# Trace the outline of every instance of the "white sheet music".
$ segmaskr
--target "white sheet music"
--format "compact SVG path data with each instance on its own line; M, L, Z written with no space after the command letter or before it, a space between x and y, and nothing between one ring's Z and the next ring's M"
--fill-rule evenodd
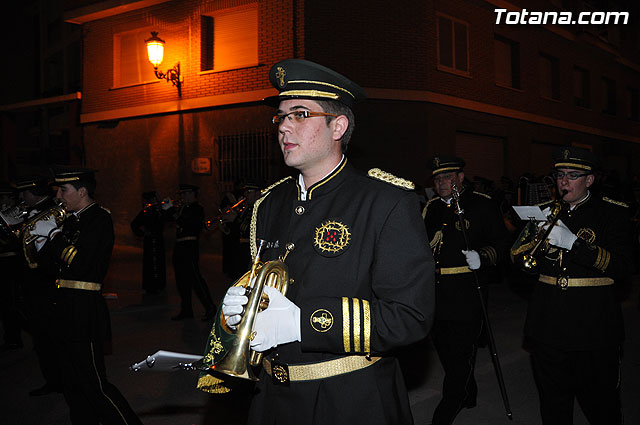
M513 208L521 219L524 220L545 221L548 219L543 213L541 209L537 206L513 206Z

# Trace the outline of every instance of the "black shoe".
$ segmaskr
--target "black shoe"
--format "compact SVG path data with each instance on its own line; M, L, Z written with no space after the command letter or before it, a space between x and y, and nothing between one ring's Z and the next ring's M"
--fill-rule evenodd
M62 391L58 388L54 386L49 384L45 384L45 385L39 388L29 391L29 395L32 396L42 396L57 392L58 393Z
M193 318L193 313L185 313L181 312L177 315L170 318L172 319L170 320L177 321L189 318Z

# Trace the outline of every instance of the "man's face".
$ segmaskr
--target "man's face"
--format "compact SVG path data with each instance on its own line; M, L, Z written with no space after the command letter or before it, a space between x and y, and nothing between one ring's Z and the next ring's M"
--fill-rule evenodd
M39 197L35 195L29 190L23 190L19 192L19 198L20 200L25 202L29 207L35 206L42 197Z
M433 177L434 187L435 191L441 198L446 199L450 198L452 195L452 184L455 183L460 191L464 180L464 173L460 172L448 172L439 174Z
M585 174L584 170L579 170L568 168L560 168L556 170L563 176L556 178L558 190L561 194L565 189L568 193L561 199L573 206L582 200L587 195L588 189L594 182L594 174ZM580 175L577 179L573 180L569 179L567 175Z
M196 202L197 198L196 194L193 190L190 190L186 191L180 192L180 195L182 199L186 204L190 204Z
M84 188L77 189L69 183L59 186L56 194L56 198L60 200L64 204L65 210L73 212L78 211L83 208L82 201L86 193L86 189Z
M278 125L278 141L284 156L284 160L287 165L303 172L325 167L328 160L332 162L335 155L341 155L340 138L344 130L339 135L336 141L336 119L332 120L328 125L324 116L311 116L300 122L286 118ZM287 114L294 111L301 110L316 112L323 112L322 108L315 101L303 99L289 99L281 102L277 114Z

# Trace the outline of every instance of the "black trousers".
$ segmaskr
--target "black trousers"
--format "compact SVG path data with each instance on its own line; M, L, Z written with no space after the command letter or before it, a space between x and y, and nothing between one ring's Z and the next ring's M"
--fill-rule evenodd
M19 302L20 296L18 276L20 263L18 255L11 255L7 253L3 253L0 257L0 268L3 272L2 282L0 286L2 293L0 297L0 317L3 323L4 335L4 344L22 347L22 341L21 332L24 320L20 313Z
M193 314L192 301L192 290L194 291L205 309L206 313L211 313L215 311L215 307L208 287L199 270L199 253L198 240L190 241L176 242L174 247L172 259L175 273L175 277L178 291L181 298L181 314Z
M537 343L532 346L531 355L534 374L540 398L540 407L543 424L552 425L573 425L574 400L577 400L590 425L613 425L622 424L622 417L620 399L620 348L616 346L607 349L588 351L564 351Z
M71 421L73 425L141 425L142 423L118 389L107 380L104 361L103 344L96 342L67 342L60 345L62 355L60 366L64 377L63 381L64 385L63 390L66 401L70 409Z
M459 412L463 407L472 407L476 406L477 386L474 375L478 339L481 333L482 320L466 321L436 320L431 332L432 339L445 373L442 392L442 398L435 410L432 421L432 425L451 425Z

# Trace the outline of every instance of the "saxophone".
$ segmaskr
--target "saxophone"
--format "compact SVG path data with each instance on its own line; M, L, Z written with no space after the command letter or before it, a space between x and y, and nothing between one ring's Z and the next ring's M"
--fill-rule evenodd
M31 233L35 228L36 222L43 220L48 220L49 218L53 218L58 226L60 226L67 216L67 213L62 202L56 199L54 206L37 214L26 221L22 226L19 233L20 233L23 251L29 268L34 269L38 267L36 259L37 250L35 246L35 242L40 236Z

